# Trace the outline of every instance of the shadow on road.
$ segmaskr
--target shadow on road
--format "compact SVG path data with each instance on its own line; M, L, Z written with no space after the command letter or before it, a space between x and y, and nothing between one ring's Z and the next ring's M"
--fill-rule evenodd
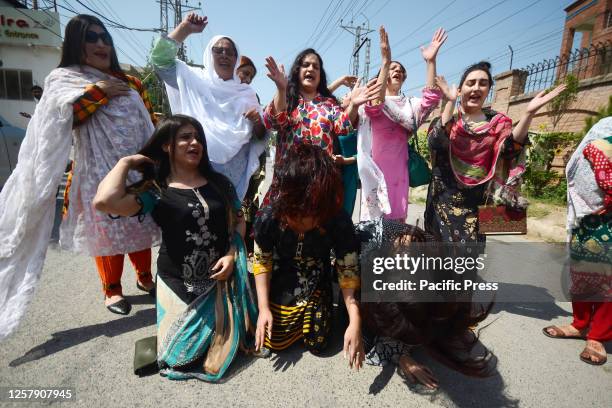
M409 391L427 398L430 402L445 405L448 399L460 407L484 406L489 407L519 407L519 401L504 394L505 386L503 379L497 370L497 357L492 353L489 362L490 376L483 378L470 377L451 369L432 357L423 347L419 347L411 354L414 359L430 368L439 381L439 389L431 390L420 384L413 383L407 379L403 379ZM380 372L373 381L369 388L369 394L376 395L384 389L398 369L395 365L386 365ZM474 348L474 353L479 354L483 347L482 343L478 342Z
M114 337L132 331L156 324L156 315L154 307L146 310L141 310L133 314L126 317L102 323L67 330L53 333L51 338L44 343L33 348L28 351L22 356L8 363L10 367L16 367L26 363L40 359L83 343L100 336Z

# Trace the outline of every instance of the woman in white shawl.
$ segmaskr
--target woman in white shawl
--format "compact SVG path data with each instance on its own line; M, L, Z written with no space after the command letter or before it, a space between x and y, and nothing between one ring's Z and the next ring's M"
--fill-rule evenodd
M194 117L203 125L207 139L208 151L213 168L227 177L232 181L240 200L244 199L250 178L259 166L259 158L265 147L264 137L266 132L262 122L261 111L255 91L247 84L242 84L236 72L240 62L240 54L237 46L233 40L226 36L214 36L205 48L203 60L204 69L190 66L176 58L180 45L190 34L202 32L207 24L207 19L191 12L169 35L158 38L153 46L150 59L155 69L165 83L171 109L173 114L182 114Z
M135 218L112 219L93 208L92 201L99 183L120 158L137 152L149 138L153 130L152 120L143 100L146 94L139 81L124 74L120 69L111 38L101 21L89 15L77 15L67 23L60 65L47 76L44 87L45 92L29 124L20 151L17 165L0 194L0 338L7 336L15 329L37 284L44 261L53 223L55 195L66 165L74 138L74 175L69 193L69 207L61 226L60 245L64 248L96 257L106 296L106 305L114 313L128 314L131 307L122 296L120 280L123 259L118 270L109 271L125 253L139 254L139 286L146 291L153 287L150 271L150 249L159 239L158 229L148 216L140 222ZM131 182L139 181L132 173ZM109 281L111 275L116 281Z

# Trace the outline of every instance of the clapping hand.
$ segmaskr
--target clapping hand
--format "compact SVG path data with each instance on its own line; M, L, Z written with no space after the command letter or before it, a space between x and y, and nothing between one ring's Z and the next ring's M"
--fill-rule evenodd
M445 42L448 36L443 28L439 28L434 34L430 44L426 48L421 46L421 52L423 57L425 61L430 62L435 61L438 52L443 43Z
M266 58L266 63L265 65L268 70L267 76L274 82L279 90L284 90L287 88L288 80L286 76L284 66L281 64L279 67L276 62L272 56Z

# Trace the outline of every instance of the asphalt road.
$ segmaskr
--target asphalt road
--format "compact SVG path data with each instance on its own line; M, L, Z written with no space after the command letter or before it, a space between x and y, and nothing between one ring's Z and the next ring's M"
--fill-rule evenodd
M92 258L49 249L41 281L27 314L17 332L0 344L0 387L29 388L71 388L76 400L63 403L68 406L107 407L130 407L257 406L278 407L298 406L451 407L612 407L612 361L601 367L589 366L579 360L578 355L584 346L580 340L553 340L542 335L541 330L545 325L567 323L572 316L569 303L497 304L491 315L481 326L480 339L496 356L497 366L493 376L483 379L470 378L449 369L434 360L422 349L415 349L415 358L431 367L440 380L440 389L434 392L406 383L391 367L383 368L367 366L359 372L351 372L341 354L342 326L338 324L329 350L322 356L310 355L297 346L267 359L239 356L222 384L209 384L194 380L175 382L156 375L139 378L132 373L134 341L155 334L155 311L152 299L135 287L135 275L127 259L123 280L124 293L133 306L131 314L125 317L112 314L105 309L99 280ZM14 403L3 400L1 406L23 406L35 404ZM417 217L422 207L411 207L411 217ZM507 241L523 241L519 236Z

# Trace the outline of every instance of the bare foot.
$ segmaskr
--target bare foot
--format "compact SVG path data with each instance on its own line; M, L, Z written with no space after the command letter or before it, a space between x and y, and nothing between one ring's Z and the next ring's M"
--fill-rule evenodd
M580 331L571 325L564 325L562 326L549 326L544 329L551 337L562 338L584 338L584 333Z
M430 389L438 389L438 381L429 368L420 364L407 355L402 355L399 360L399 366L409 380L414 383L417 382L424 385Z
M598 341L594 340L587 340L585 348L580 355L581 360L588 363L596 365L601 365L607 361L606 351L602 343Z
M114 295L110 297L105 297L105 306L108 306L117 302L123 299L123 296L119 295Z

